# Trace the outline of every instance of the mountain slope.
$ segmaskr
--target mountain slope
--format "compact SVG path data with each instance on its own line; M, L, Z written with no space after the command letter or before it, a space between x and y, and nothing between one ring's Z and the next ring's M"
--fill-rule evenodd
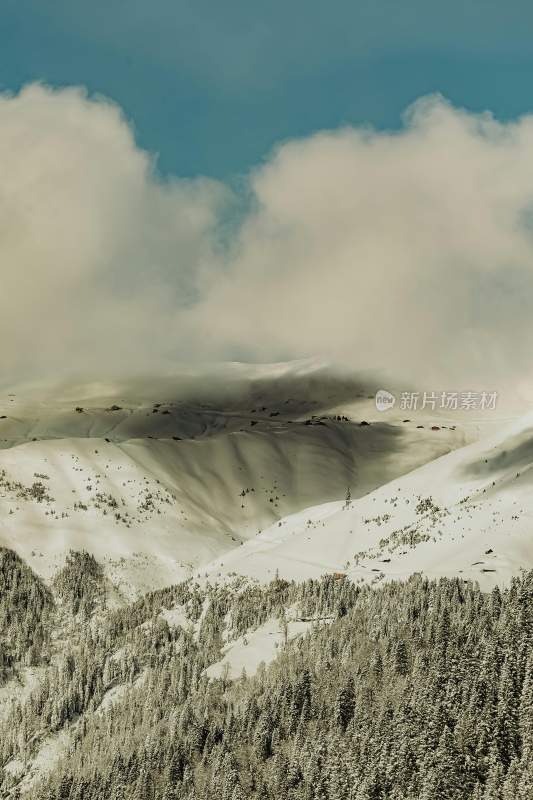
M236 572L263 581L270 580L275 573L287 578L317 577L325 572L344 573L356 580L371 581L406 577L417 571L432 577L460 575L466 579L476 579L484 586L508 582L510 577L533 566L533 417L531 413L502 432L448 454L384 485L349 505L339 502L318 505L281 520L239 550L217 560L200 573L215 576Z
M380 415L361 382L340 378L305 364L271 366L250 375L233 364L223 387L220 371L212 387L203 388L195 381L160 381L119 384L116 388L93 385L61 387L56 392L33 389L8 393L10 415L1 422L10 433L0 452L0 543L19 552L41 576L49 578L61 567L69 550L87 550L103 563L109 578L127 593L131 588L139 592L170 584L257 535L260 530L310 505L344 498L348 487L355 498L465 443L472 434L464 424L441 424L435 432L424 415L411 422L394 415Z

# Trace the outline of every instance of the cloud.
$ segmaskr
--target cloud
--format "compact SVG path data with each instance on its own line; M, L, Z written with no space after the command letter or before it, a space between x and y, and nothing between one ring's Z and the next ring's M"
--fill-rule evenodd
M533 289L533 241L530 230L533 195L533 117L502 125L488 115L476 116L454 108L437 96L418 101L406 114L404 128L394 134L347 128L284 144L250 178L257 209L245 220L231 256L231 280L217 283L194 315L201 326L225 308L225 331L214 333L214 339L230 349L245 345L255 357L318 353L365 367L379 366L424 385L457 386L487 384L500 389L504 381L528 379L533 330L529 307Z
M142 371L184 360L241 359L268 360L320 355L361 368L390 371L429 388L462 389L529 383L529 360L533 345L530 299L533 295L533 116L504 124L454 108L439 97L424 98L408 110L402 130L384 134L361 128L345 128L282 144L248 178L244 192L248 210L229 225L236 198L227 187L210 179L161 181L149 156L136 147L130 126L113 103L88 97L79 89L54 90L33 84L17 95L0 98L0 256L2 283L0 299L0 366L4 375L47 374L51 372Z
M228 191L221 185L208 180L164 182L156 179L151 159L136 147L130 128L117 107L102 99L90 100L81 89L54 90L33 84L16 96L3 95L0 100L0 251L1 264L0 331L2 342L0 366L4 375L35 371L96 369L108 366L141 367L173 347L166 341L180 308L193 301L213 252L212 235Z

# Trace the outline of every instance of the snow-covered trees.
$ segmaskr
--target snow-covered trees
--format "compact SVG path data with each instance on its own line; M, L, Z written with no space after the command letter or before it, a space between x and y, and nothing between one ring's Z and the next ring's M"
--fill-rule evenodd
M533 573L515 580L510 588L484 595L475 585L458 580L428 581L418 576L404 584L392 583L376 589L328 578L298 584L275 580L270 585L200 586L190 582L145 596L129 607L109 610L100 605L90 625L78 615L72 616L68 635L31 697L17 702L0 727L0 757L2 765L17 757L27 761L54 729L68 736L69 748L43 783L32 788L34 800L261 800L528 800L533 796ZM224 638L238 638L270 617L282 620L294 608L305 618L334 617L332 624L315 625L305 636L282 647L275 661L251 678L208 680L204 670L220 657ZM183 627L169 626L159 612L179 605L189 622ZM17 780L4 771L3 791L13 788Z
M104 580L102 567L90 553L71 551L67 557L65 565L54 578L53 587L60 599L69 606L73 614L80 612L85 616L89 616L97 604L102 601L105 595L104 590Z
M46 660L48 656L50 625L54 609L53 597L42 581L32 571L14 552L5 548L0 548L0 685L12 675L18 666L34 666Z

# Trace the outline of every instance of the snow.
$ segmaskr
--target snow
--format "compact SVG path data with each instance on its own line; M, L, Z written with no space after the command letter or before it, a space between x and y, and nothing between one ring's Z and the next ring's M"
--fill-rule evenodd
M45 738L41 744L36 754L32 759L30 765L25 765L25 772L24 776L18 785L21 795L31 797L31 793L35 786L49 774L51 773L58 762L67 753L72 741L73 734L78 723L77 722L58 732ZM11 761L13 770L19 765Z
M384 579L403 579L416 572L432 577L457 576L478 581L485 588L506 583L522 569L532 569L533 563L533 413L484 440L471 444L433 461L383 486L345 507L343 502L321 504L289 516L270 527L252 541L205 567L197 574L223 578L234 573L261 581L271 580L277 571L281 577L300 580L341 571L354 580L376 583ZM437 510L417 508L419 501L429 497Z
M30 696L32 692L39 684L41 676L45 670L41 667L26 667L19 670L18 675L0 687L0 719L5 719L9 714L12 704L16 702L23 702Z
M206 669L206 674L211 678L220 678L224 677L228 680L234 680L240 678L244 670L248 677L255 675L261 663L268 664L274 660L284 645L284 634L278 619L270 619L256 630L226 644L223 649L224 655L222 659ZM316 623L312 620L302 620L294 619L287 621L287 641L291 641L303 635Z
M62 565L69 549L88 550L103 564L108 577L125 599L185 579L203 565L217 561L289 515L313 505L342 498L350 485L353 498L368 494L387 481L456 448L478 435L475 423L446 425L437 433L408 424L396 416L380 415L366 393L348 382L320 383L322 365L306 361L295 364L250 367L236 364L214 367L205 403L200 399L197 376L188 373L172 378L77 385L19 387L0 396L1 423L0 479L0 544L16 550L37 573L49 580ZM309 570L334 567L337 556L318 560L309 553ZM30 494L33 484L41 483L50 499L39 502ZM340 412L350 415L351 423L332 418ZM360 419L369 420L373 424L361 428ZM319 411L327 406L336 412Z
M185 628L189 627L190 621L187 616L184 606L180 606L170 609L161 609L160 616L165 619L170 628L175 628L180 627Z
M117 684L106 691L102 700L95 713L101 715L111 710L115 704L121 700L127 693L127 692L140 687L144 684L147 678L147 672L143 671L135 680L132 684L125 683Z

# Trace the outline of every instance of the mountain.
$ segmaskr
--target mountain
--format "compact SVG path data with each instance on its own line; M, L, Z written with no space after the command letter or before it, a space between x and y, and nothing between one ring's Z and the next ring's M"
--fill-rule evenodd
M108 589L101 566L87 553L71 554L48 588L13 552L0 550L0 575L4 591L0 597L0 799L5 800L254 800L351 800L444 798L470 800L512 797L529 800L533 783L533 642L533 571L513 580L510 587L484 593L474 582L451 578L430 581L420 576L372 587L329 576L301 582L272 581L259 587L240 579L216 585L190 580L113 609L106 600Z
M311 362L263 367L220 366L208 373L99 383L15 387L0 397L0 584L0 798L38 800L200 800L262 798L294 800L447 797L457 800L531 796L533 682L531 642L533 561L531 526L533 466L533 414L507 425L499 415L428 411L376 410L375 385L367 376L355 379Z
M355 501L318 504L278 521L241 548L215 561L198 574L216 577L235 573L266 582L276 574L287 579L303 579L329 573L346 575L356 582L375 583L385 580L405 579L416 572L428 577L455 576L477 581L484 588L508 583L511 577L533 568L533 414L529 414L487 438L460 448L385 484Z
M344 499L348 488L355 499L480 435L477 422L463 416L447 419L425 412L408 421L402 411L379 413L374 406L375 381L335 371L320 363L303 362L262 366L220 365L201 371L185 368L175 376L124 379L113 382L71 383L10 387L0 397L0 544L18 552L36 572L49 580L62 565L69 550L87 550L104 565L107 575L123 594L142 592L176 582L216 558L255 539L259 532L307 506Z

